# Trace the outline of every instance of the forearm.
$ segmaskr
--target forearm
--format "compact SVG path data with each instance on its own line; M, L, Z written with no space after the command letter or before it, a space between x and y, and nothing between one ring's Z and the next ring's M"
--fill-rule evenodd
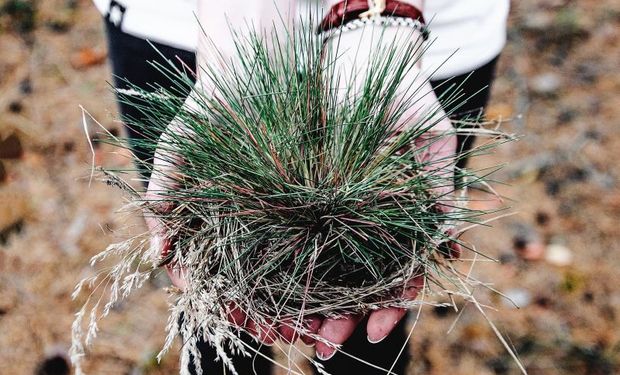
M288 27L295 15L297 7L296 0L222 0L218 1L208 0L198 0L198 19L204 34L200 35L197 51L197 60L198 70L208 64L214 64L223 57L228 58L235 55L235 44L231 32L241 32L253 27L257 30L268 29L272 27L281 28ZM199 81L204 78L197 72Z

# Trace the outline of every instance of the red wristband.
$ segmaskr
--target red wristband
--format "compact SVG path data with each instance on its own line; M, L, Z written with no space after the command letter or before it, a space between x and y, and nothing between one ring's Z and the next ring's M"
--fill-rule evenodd
M349 22L359 18L359 15L369 10L368 0L344 0L334 5L323 19L318 28L318 32L324 32L336 27L342 26ZM417 19L424 24L425 22L421 11L414 6L397 0L386 0L386 5L385 9L381 14L382 16L393 17L397 17Z

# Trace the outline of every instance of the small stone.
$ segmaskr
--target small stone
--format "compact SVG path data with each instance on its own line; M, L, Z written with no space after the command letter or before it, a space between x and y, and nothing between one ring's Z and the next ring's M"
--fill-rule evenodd
M570 265L573 261L573 255L572 251L563 245L557 244L551 244L547 246L545 253L545 260L550 264L561 267Z
M63 151L66 153L71 153L75 151L75 142L71 141L65 141L63 144Z
M21 113L23 109L23 106L21 102L17 101L13 101L9 104L8 109L11 113Z
M547 309L551 307L553 303L552 302L551 298L550 298L546 296L538 296L534 301L537 306Z
M547 212L543 211L538 211L537 213L536 211L535 219L536 223L540 226L546 226L550 221L550 216Z
M98 65L104 62L106 58L106 53L101 51L97 51L93 49L89 48L85 48L77 52L72 55L70 61L72 66L76 69L84 69L88 68L92 66Z
M562 82L560 76L554 73L548 72L533 77L530 83L530 88L532 92L541 96L554 96L557 92L561 86Z
M592 303L594 300L594 293L590 291L586 291L585 293L584 291L582 298L584 302L588 303Z
M563 125L568 123L574 120L578 113L577 111L571 108L565 108L559 111L557 118L557 122L558 124Z
M504 307L511 308L522 308L527 306L531 304L532 300L532 295L528 290L521 288L513 288L513 289L506 290L504 294L506 298L502 298L502 303Z
M537 32L543 32L548 29L553 25L553 18L550 13L539 12L535 12L529 16L524 18L522 26L526 31Z
M1 160L0 162L0 184L6 181L7 177L6 169L5 168Z
M601 70L597 63L593 61L589 61L586 63L579 64L576 68L576 72L575 76L577 80L581 81L582 83L589 84L595 83L598 79L601 73Z
M11 236L15 234L19 234L22 232L24 225L24 221L21 219L10 225L0 228L0 245L6 245L6 244Z
M500 264L509 264L514 262L516 258L514 254L510 253L504 253L499 256L499 260Z
M27 95L31 94L33 91L32 80L31 82L30 78L26 78L22 80L19 85L19 89L22 94Z
M504 357L498 357L488 361L486 364L496 375L501 375L508 374L510 370L510 362Z
M54 355L47 358L40 362L35 373L37 375L69 375L70 369L68 362L64 356L60 355Z
M491 105L485 109L486 117L491 120L505 120L511 118L513 115L513 109L511 105L507 103L497 103L492 105Z
M515 226L515 233L513 237L513 247L515 252L521 259L528 260L538 260L543 258L545 250L545 247L540 238L535 228L525 223L517 223Z
M23 153L23 148L21 142L15 133L10 135L10 136L3 140L0 139L0 158L5 159L16 159L21 157Z

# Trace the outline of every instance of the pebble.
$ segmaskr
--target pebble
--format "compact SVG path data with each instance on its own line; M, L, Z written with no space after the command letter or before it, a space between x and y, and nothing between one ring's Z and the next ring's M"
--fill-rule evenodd
M545 256L545 260L550 264L561 267L570 265L573 261L573 254L571 250L564 245L556 244L551 244L546 247Z
M526 223L517 223L513 226L515 232L512 239L514 251L521 259L533 261L534 260L538 260L543 258L545 251L545 247L541 240L539 235L535 228Z
M553 17L548 13L540 12L536 12L525 18L523 21L522 27L527 31L536 32L543 32L549 29L553 24Z
M99 65L105 62L107 55L105 52L97 50L90 48L84 48L72 54L70 60L71 65L76 69L84 69L88 68L92 66Z
M70 375L70 369L68 361L63 355L53 355L46 358L38 364L37 368L35 372L36 375Z
M530 88L533 93L543 96L550 96L555 95L561 86L562 81L560 76L554 73L548 72L533 77L530 82Z
M6 181L7 177L7 173L3 163L0 160L0 184Z
M0 158L5 159L16 159L20 158L23 154L23 148L20 140L17 135L14 133L10 135L5 139L0 139Z
M504 294L507 298L502 298L502 303L504 307L511 308L523 308L531 304L532 300L532 295L528 290L521 288L514 288L505 291Z

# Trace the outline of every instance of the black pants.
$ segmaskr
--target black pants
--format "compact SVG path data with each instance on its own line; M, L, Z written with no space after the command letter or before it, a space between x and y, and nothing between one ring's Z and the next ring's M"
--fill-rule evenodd
M110 58L117 88L127 88L124 79L146 90L153 86L170 87L171 83L163 74L149 65L147 61L165 62L163 56L182 69L182 62L193 69L196 64L194 53L155 43L158 53L144 40L124 33L113 25L106 21ZM446 100L440 96L454 85L462 85L464 97L468 99L465 105L455 109L446 103L447 111L455 110L452 117L456 119L479 117L489 98L489 87L492 81L497 58L469 75L467 74L447 80L431 82L440 100ZM360 323L353 335L344 345L343 350L347 353L386 369L391 367L408 335L406 328L406 319L403 319L388 338L377 344L370 344L366 338L365 322ZM385 374L385 372L376 370L344 354L339 353L324 363L327 371L333 375L348 374ZM271 373L271 363L259 355L252 358L238 357L234 359L235 366L240 375L251 374L267 375ZM209 375L224 373L221 362L215 363L216 354L205 342L199 345L202 355L202 366ZM393 372L397 374L404 374L409 360L409 351L405 349L394 367ZM125 118L141 119L140 113L129 104L120 103L120 113ZM153 158L149 151L136 146L134 151L139 158L148 163ZM244 340L265 355L270 356L270 348L256 344L249 336L244 336ZM474 137L459 137L459 150L470 150ZM130 138L139 138L143 136L134 129L127 128ZM465 165L467 159L457 161L460 167ZM144 177L148 178L148 172L143 168Z

